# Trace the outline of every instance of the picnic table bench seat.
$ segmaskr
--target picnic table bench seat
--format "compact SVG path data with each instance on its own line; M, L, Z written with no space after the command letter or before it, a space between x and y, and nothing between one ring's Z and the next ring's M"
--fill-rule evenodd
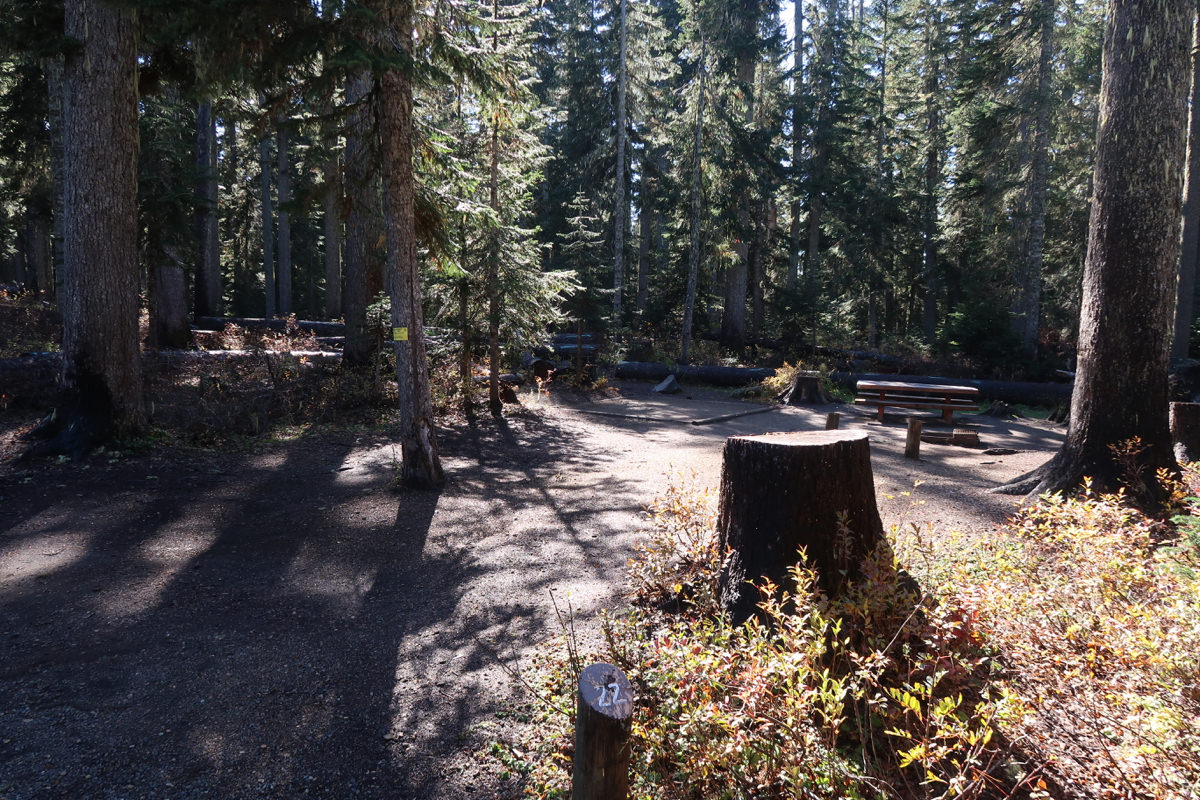
M979 410L976 401L979 392L975 387L891 381L874 381L862 380L857 383L855 405L877 406L877 419L882 421L885 407L924 409L942 409L942 420L952 425L954 411L966 412Z

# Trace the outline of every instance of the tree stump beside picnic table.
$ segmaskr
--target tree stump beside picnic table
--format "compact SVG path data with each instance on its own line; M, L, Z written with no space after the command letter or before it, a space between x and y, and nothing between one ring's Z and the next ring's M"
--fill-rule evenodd
M877 406L877 420L883 421L885 408L890 407L918 409L941 409L943 422L953 424L953 412L977 411L978 388L970 386L948 385L886 381L859 380L856 387L857 393L854 403L858 405Z
M821 373L814 371L798 371L791 383L777 398L780 402L786 405L819 404L828 404L834 399L823 387Z

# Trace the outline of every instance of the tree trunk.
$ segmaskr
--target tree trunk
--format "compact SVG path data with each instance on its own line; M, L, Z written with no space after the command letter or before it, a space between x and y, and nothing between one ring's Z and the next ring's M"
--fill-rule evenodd
M459 382L464 406L468 408L473 407L472 392L473 373L472 366L472 337L473 333L470 320L471 281L465 273L458 281L458 301L460 325Z
M643 154L639 225L639 246L638 285L636 301L636 308L640 319L644 319L647 309L649 278L651 270L650 254L651 250L651 241L654 235L655 201L654 195L657 190L657 178L650 174L654 168L651 148L647 147Z
M325 281L325 316L331 320L341 315L341 223L340 212L341 186L339 160L336 154L327 159L324 169L326 185L324 196L323 221ZM336 146L336 136L326 138L326 146L331 149Z
M332 320L342 315L341 295L342 291L341 260L341 208L342 186L340 161L337 153L338 135L336 122L326 121L323 145L328 155L324 166L325 186L323 215L325 283L324 306L325 316ZM332 24L336 18L337 3L322 2L322 18ZM327 107L330 112L334 111L332 99Z
M29 275L33 279L32 286L40 299L48 301L53 299L55 295L54 288L51 249L51 211L48 194L44 190L49 187L40 186L34 190L34 196L26 201L24 236L24 255L25 265Z
M345 187L347 206L344 272L343 312L346 324L345 362L352 367L366 366L376 349L377 340L367 328L367 309L374 296L371 287L382 283L381 278L371 276L381 274L384 251L380 246L382 215L380 207L381 197L376 178L377 149L375 100L371 92L372 78L370 73L361 73L347 83L347 97L353 107L348 126L345 151Z
M616 164L614 210L614 274L613 325L621 327L625 263L625 232L628 207L626 196L625 165L626 146L627 34L626 24L627 0L620 0L618 87L616 130Z
M875 254L869 269L867 290L868 298L867 343L869 349L877 349L879 339L879 300L882 289L882 273L891 251L888 245L887 226L885 222L887 199L893 196L893 183L890 169L885 158L887 130L886 117L888 82L888 62L890 51L890 9L885 1L880 6L880 19L881 31L879 37L880 49L878 67L879 74L877 116L875 127L875 146L876 178L879 189L877 193L878 201L875 208L874 237Z
M196 161L198 183L196 193L196 223L198 264L195 276L195 311L198 316L217 316L221 314L221 294L217 206L218 196L216 123L211 99L206 98L199 103L197 110Z
M488 261L486 290L488 299L489 409L494 416L501 416L503 404L501 376L502 369L499 337L500 317L500 244L498 232L494 227L488 234ZM489 156L489 206L499 219L500 216L499 199L499 175L500 145L499 136L500 112L493 109ZM493 56L498 52L498 29L492 35L492 48ZM493 17L499 21L499 0L493 0ZM619 292L614 307L619 321ZM617 187L621 186L620 174ZM618 237L619 249L621 241Z
M61 301L63 316L63 386L76 395L80 408L110 414L115 434L123 435L138 431L145 423L139 357L138 324L139 273L138 268L137 158L138 152L137 81L137 27L134 13L91 0L67 0L64 9L64 33L81 44L66 57L63 76L65 109L63 135L65 273Z
M289 316L292 312L292 266L290 212L286 209L291 200L291 162L289 154L287 121L281 118L277 125L277 182L278 216L277 244L278 270L277 275L278 311L281 316Z
M732 437L725 443L717 527L720 545L730 553L720 577L721 601L737 622L753 616L760 595L745 582L760 584L766 579L783 588L790 588L789 569L800 560L799 549L804 547L808 566L816 570L819 589L834 597L859 576L862 564L885 539L876 503L867 433L840 431L817 431Z
M387 246L387 269L392 301L392 319L400 413L400 433L402 454L401 481L410 486L437 488L445 482L438 455L423 329L421 290L415 231L415 184L412 159L412 88L409 76L396 69L388 69L380 76L378 105L383 186L384 223ZM384 30L394 36L406 59L412 56L413 0L398 0L383 5L378 11Z
M31 289L36 280L31 274L31 269L28 268L27 257L29 247L27 242L28 234L28 225L17 228L15 235L15 251L10 259L4 264L4 279L24 283L27 290Z
M814 22L813 30L815 63L809 73L810 94L815 107L815 113L811 137L811 159L809 171L808 206L804 271L807 285L815 288L820 260L821 232L827 176L826 176L830 137L828 129L831 123L830 73L832 69L834 25L833 17L837 12L835 3L822 25ZM816 334L816 316L811 322L814 341Z
M1177 299L1171 355L1174 360L1188 358L1192 325L1195 315L1196 274L1200 252L1200 106L1200 20L1200 3L1196 3L1193 27L1191 94L1187 145L1182 244L1179 265Z
M1172 451L1179 462L1194 462L1200 459L1200 403L1170 402L1169 423L1174 446Z
M940 0L932 0L930 7L931 18L926 25L926 74L924 84L926 103L926 130L928 138L925 151L922 239L922 276L923 294L922 317L922 335L928 345L936 340L937 318L937 304L940 287L938 256L938 239L939 233L937 203L938 190L941 180L942 131L940 97L940 59L936 52L941 36Z
M380 257L378 227L379 195L372 166L377 157L373 138L376 127L370 73L363 72L348 81L346 88L347 99L353 107L346 132L346 281L343 285L342 312L346 318L346 342L342 350L349 367L363 367L370 363L374 339L367 330L367 306L372 296L367 292L368 274L372 268L372 262Z
M693 135L693 160L691 172L691 202L689 223L690 237L688 261L688 275L682 322L680 363L687 364L690 358L690 347L697 290L700 255L700 230L702 207L702 145L705 93L706 43L702 29L699 33L701 42L695 124Z
M186 278L182 264L177 263L159 247L153 254L156 260L152 268L151 287L149 346L154 349L185 349L190 341L190 328L188 324Z
M1031 359L1037 355L1047 194L1049 179L1049 153L1052 93L1051 86L1054 48L1055 0L1042 0L1038 8L1040 19L1040 48L1036 92L1034 103L1034 136L1030 158L1030 178L1026 203L1029 216L1017 284L1017 296L1013 306L1012 324L1025 355Z
M739 351L744 345L746 334L746 313L748 282L753 271L751 241L754 235L754 218L753 207L755 200L751 187L755 182L754 169L748 156L743 154L740 159L742 175L742 187L737 205L737 232L733 248L737 256L726 272L724 307L721 326L721 344ZM751 44L758 41L757 30L758 17L751 4L740 11L741 53L738 58L735 80L742 97L742 121L745 133L750 135L755 125L755 71L758 49Z
M500 303L499 268L500 251L498 233L494 230L489 233L489 250L487 276L488 320L489 409L493 415L498 416L502 413L501 356L499 337L500 316L501 312ZM498 182L499 150L498 121L494 118L491 134L489 191L490 205L494 212L498 212Z
M1178 470L1172 451L1168 415L1168 370L1177 265L1188 80L1188 56L1195 5L1193 0L1149 4L1123 0L1110 0L1105 36L1100 114L1079 337L1079 355L1067 437L1062 449L1048 464L1000 489L1011 493L1065 490L1078 485L1086 474L1099 491L1115 490L1124 480L1135 498L1150 504L1162 499L1155 469ZM1135 475L1130 475L1129 458L1117 459L1111 449L1135 438L1139 438Z
M64 57L60 55L46 59L44 66L47 84L48 106L48 116L50 147L49 151L52 188L52 246L53 284L50 288L50 300L56 297L64 276L64 199L65 177L63 170L63 107L65 87L63 81Z
M272 176L269 140L264 137L259 143L261 231L262 235L262 253L264 277L264 315L268 318L274 317L277 312L275 271L274 234L273 227L274 215L271 191Z
M787 280L789 292L797 289L799 277L799 255L802 248L801 199L800 185L801 165L803 158L804 129L803 122L804 118L802 102L804 81L804 25L803 2L794 2L793 7L794 18L793 63L793 96L791 110L792 138L791 165L793 200L790 209L791 218L789 234L790 238Z

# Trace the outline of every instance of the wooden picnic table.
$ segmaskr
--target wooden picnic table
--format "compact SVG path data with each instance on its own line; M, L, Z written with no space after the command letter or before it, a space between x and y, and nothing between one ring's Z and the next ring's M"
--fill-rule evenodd
M877 406L877 420L883 421L885 407L920 408L941 409L943 421L952 425L954 411L977 411L978 389L968 386L883 381L861 380L856 384L857 394L855 404Z

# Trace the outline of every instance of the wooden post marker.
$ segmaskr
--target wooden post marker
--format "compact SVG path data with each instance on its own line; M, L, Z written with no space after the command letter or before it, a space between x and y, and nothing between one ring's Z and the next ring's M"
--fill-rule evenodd
M859 431L812 431L728 438L725 444L717 527L720 545L731 551L720 577L721 603L738 623L754 615L760 595L746 581L760 582L766 577L782 588L789 585L788 569L798 561L798 548L805 548L809 565L817 571L820 588L831 596L838 595L847 582L859 576L864 559L885 539L876 503L867 433Z
M1169 416L1170 431L1174 445L1174 455L1179 462L1200 460L1200 403L1171 402Z
M908 425L906 442L904 454L907 458L914 459L918 459L919 455L923 423L918 417L908 417L907 420Z
M572 800L627 800L630 756L629 738L634 697L629 681L620 669L610 664L596 663L585 668L578 679L577 710Z
M825 428L827 431L839 429L840 419L840 412L829 412L826 417Z

